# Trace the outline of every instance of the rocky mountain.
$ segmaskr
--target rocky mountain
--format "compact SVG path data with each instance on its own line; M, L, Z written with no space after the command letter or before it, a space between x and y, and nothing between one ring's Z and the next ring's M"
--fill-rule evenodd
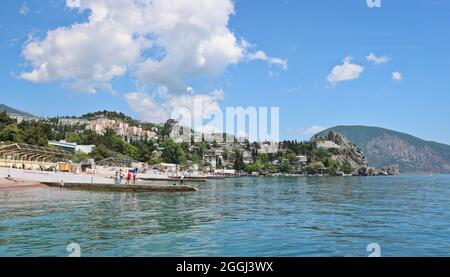
M351 169L347 174L350 174L356 176L376 176L381 175L385 176L390 175L395 175L399 173L398 165L393 165L385 166L381 169L371 166L369 162L361 149L345 137L334 131L330 131L324 136L315 136L313 140L319 148L326 148L332 154L331 159L339 164ZM335 172L334 175L344 175L339 172Z
M337 126L323 131L317 134L317 136L327 136L331 130L346 137L362 150L366 157L370 165L381 168L395 164L399 166L400 172L425 172L450 173L450 146L432 141L426 141L410 135L382 128L361 126Z

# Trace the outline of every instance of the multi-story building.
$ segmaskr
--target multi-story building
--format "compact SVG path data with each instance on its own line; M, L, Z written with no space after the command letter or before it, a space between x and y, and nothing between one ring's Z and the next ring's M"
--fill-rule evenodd
M18 124L22 123L23 122L35 122L40 120L40 118L32 116L18 114L8 113L7 115L11 118L16 120Z
M104 118L98 118L89 122L87 129L95 131L99 134L103 134L110 127L117 135L122 137L126 141L148 140L156 138L157 134L153 131L145 130L141 127L135 126L131 126L127 123L119 120L115 120Z
M90 123L90 121L86 119L78 118L60 118L58 121L59 125L69 126L82 125L89 125Z

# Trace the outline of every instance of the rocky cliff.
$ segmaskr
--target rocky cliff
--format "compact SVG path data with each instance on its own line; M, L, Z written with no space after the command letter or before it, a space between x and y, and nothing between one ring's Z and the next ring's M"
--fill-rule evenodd
M341 134L347 138L360 148L362 149L369 163L373 166L380 168L394 164L398 164L400 172L427 172L450 173L450 146L448 145L423 140L410 135L376 127L356 126L338 126L326 130L318 134L318 136L325 136L331 131Z
M379 169L370 165L362 150L354 144L348 139L342 135L333 131L331 131L324 137L317 136L313 139L317 142L324 141L324 140L333 142L337 147L328 150L332 153L332 159L341 165L348 165L352 169L350 175L361 176L377 176L381 175L385 176L390 175L395 175L399 173L399 169L398 165L390 165ZM335 175L342 175L344 172L335 172Z

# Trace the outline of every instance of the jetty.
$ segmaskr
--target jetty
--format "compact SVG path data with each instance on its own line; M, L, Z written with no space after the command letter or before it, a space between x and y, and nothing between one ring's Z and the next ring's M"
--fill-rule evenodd
M145 181L158 181L175 182L179 182L181 178L182 177L138 177L138 179ZM202 178L189 177L185 177L185 180L189 180L193 182L207 182L207 180Z
M40 183L52 187L57 187L67 189L89 190L102 191L130 192L195 192L199 190L191 186L187 185L126 185L122 184L92 183L66 183L62 184L59 182L42 182Z

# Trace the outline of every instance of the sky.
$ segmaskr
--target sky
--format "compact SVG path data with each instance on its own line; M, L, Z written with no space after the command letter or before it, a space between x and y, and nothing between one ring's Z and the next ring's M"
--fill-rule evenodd
M280 107L280 139L307 139L320 130L338 125L365 125L382 127L408 133L424 139L450 144L450 87L448 67L450 63L450 2L445 0L381 0L381 7L369 8L365 0L334 1L330 0L190 0L14 0L4 2L0 11L0 102L39 116L81 115L85 113L104 109L122 112L145 121L164 122L177 107L193 107L193 103L202 103L203 107L214 109L229 107ZM203 115L194 108L193 120Z

